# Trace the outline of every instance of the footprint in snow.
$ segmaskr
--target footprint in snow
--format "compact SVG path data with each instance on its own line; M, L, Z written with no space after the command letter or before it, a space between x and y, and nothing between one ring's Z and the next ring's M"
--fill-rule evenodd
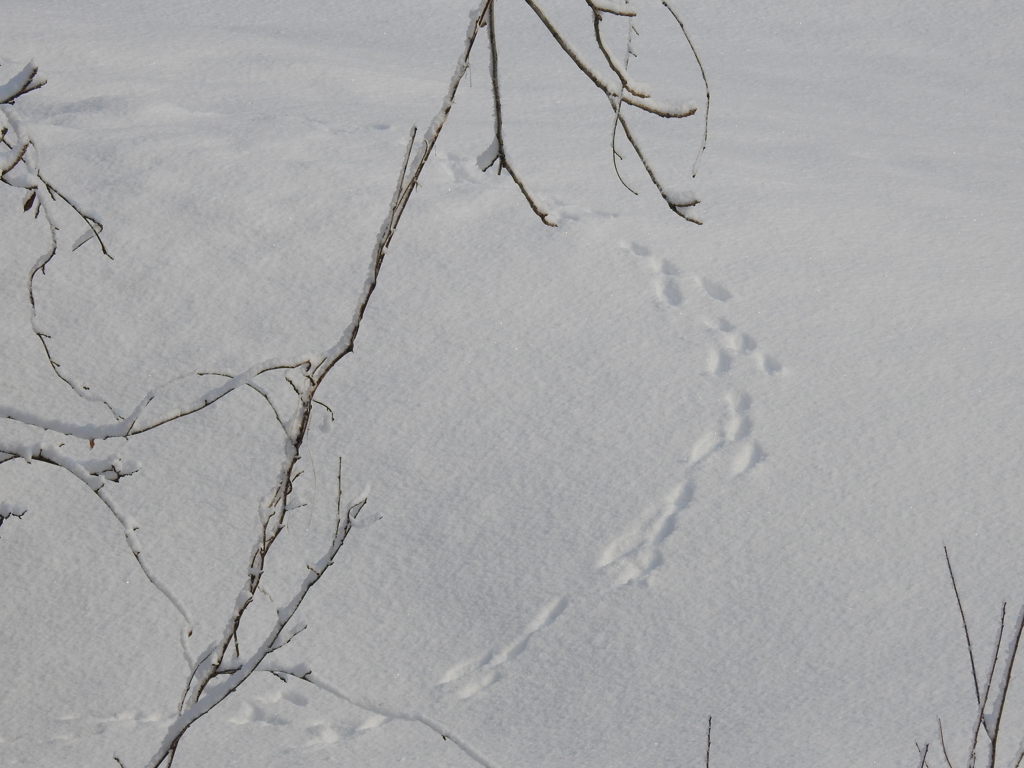
M724 393L724 409L714 423L704 430L693 444L686 459L680 488L686 488L687 505L695 493L697 476L686 477L696 471L704 475L702 468L725 462L726 475L733 479L748 472L767 458L762 445L754 436L754 423L751 416L752 398L743 390L732 387ZM707 320L691 314L697 333L703 333L707 341L706 372L726 384L732 384L750 376L748 372L776 374L785 370L779 361L763 351L755 337L722 315ZM616 584L646 584L647 576L663 562L663 554L654 541L661 542L667 535L655 537L654 530L672 531L677 526L678 514L686 505L681 505L674 513L667 513L664 507L657 507L609 544L598 559L599 569L617 569ZM645 245L634 241L620 243L626 252L646 264L650 272L655 295L663 306L677 308L683 305L682 271L670 260L661 258ZM717 313L734 298L732 291L723 283L701 274L693 274L693 305L696 310L703 301L706 309ZM662 529L658 527L661 522L671 519L671 525ZM674 322L687 314L677 313L671 316Z
M607 546L598 558L597 567L613 574L612 579L616 587L633 583L645 586L647 577L664 562L660 546L677 528L679 516L690 504L693 498L694 486L692 482L686 482L670 492L650 517L618 537Z
M564 596L547 604L515 639L474 659L465 660L453 666L439 681L439 686L446 686L460 682L455 691L456 698L467 700L503 678L502 666L514 660L526 650L532 637L555 622L569 605L569 598Z
M695 480L684 476L683 480L669 491L662 500L605 546L596 561L597 569L610 575L613 589L629 585L648 586L650 576L664 563L663 544L680 526L682 514L692 505L697 488ZM749 471L764 460L766 455L760 443L753 437L752 398L743 390L729 389L724 397L725 407L717 422L693 443L683 475L722 452L726 453L731 477L735 478ZM570 604L569 596L563 596L544 607L519 635L505 645L452 666L437 684L460 700L470 699L501 680L507 673L505 666L526 651L533 636L556 621ZM697 328L710 336L707 370L716 377L731 377L738 361L748 357L754 359L759 370L772 374L782 371L782 365L774 358L760 350L754 337L738 328L725 317L697 324ZM675 309L682 308L685 302L680 269L669 260L656 257L648 246L635 242L622 242L623 250L645 262L650 272L654 295L661 305ZM722 305L734 297L726 285L703 276L694 275L693 280L703 298Z
M704 277L695 277L695 281L704 291L709 298L722 302L727 302L732 298L732 294L721 284Z

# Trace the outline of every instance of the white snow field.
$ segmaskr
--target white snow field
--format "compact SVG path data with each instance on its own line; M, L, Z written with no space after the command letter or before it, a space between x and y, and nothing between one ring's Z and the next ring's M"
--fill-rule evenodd
M938 718L955 768L966 768L978 705L943 546L949 547L983 685L1005 601L1009 637L1024 596L1024 79L1024 10L1009 0L828 3L672 0L705 66L711 94L708 144L695 179L689 173L703 136L704 81L677 24L657 0L638 0L630 76L667 102L692 101L698 113L680 121L630 114L666 186L699 196L700 227L669 211L620 134L622 186L612 166L610 102L573 64L523 0L498 0L495 15L508 158L558 227L544 226L509 177L477 167L493 136L486 30L391 245L355 346L318 389L314 423L302 450L298 496L238 642L251 652L327 547L335 515L339 455L347 505L367 487L369 500L339 555L298 611L309 628L271 658L293 670L311 668L324 687L259 671L183 735L174 767L668 768L705 765L707 718L713 716L711 768L908 767L943 764ZM348 327L415 123L423 134L440 107L479 1L5 0L0 6L0 84L34 59L49 84L16 100L47 179L102 221L110 261L93 241L57 257L35 284L38 323L61 370L123 412L176 376L158 403L184 402L228 379L184 374L239 373L262 361L324 351ZM117 518L69 471L21 458L0 464L0 501L28 511L0 526L0 766L142 768L175 722L189 673L177 609L141 572ZM119 455L142 468L105 491L133 520L150 569L191 615L193 659L224 633L256 539L261 500L274 489L286 440L266 399L243 387L208 408L134 437L89 441L3 420L2 445L49 443L81 461ZM55 375L32 328L28 273L49 247L46 221L22 212L23 192L0 185L0 406L79 425L113 423L106 406L81 399ZM557 26L607 77L585 0L543 0ZM1024 726L1024 682L1010 685L996 765L1011 765ZM280 373L258 379L286 419L296 400ZM623 54L625 22L609 20L610 41Z

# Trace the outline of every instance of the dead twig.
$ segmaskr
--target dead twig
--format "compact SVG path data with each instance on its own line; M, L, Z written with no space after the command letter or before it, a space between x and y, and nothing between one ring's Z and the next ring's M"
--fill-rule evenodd
M968 651L972 676L976 695L976 700L980 704L981 700L981 696L973 650L973 646L969 632L966 618L952 566L947 547L943 546L944 553L951 582L961 619Z

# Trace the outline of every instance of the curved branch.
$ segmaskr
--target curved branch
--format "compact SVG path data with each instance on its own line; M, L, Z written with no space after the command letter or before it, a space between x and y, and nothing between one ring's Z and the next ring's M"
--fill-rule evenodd
M155 573L149 566L136 533L139 527L135 520L119 510L105 489L107 480L114 482L138 470L138 466L120 461L120 457L111 457L105 460L78 461L62 451L52 443L18 444L0 442L0 464L16 458L45 463L64 469L86 486L110 511L121 526L132 554L149 581L163 594L185 620L182 636L183 647L188 654L186 638L191 635L193 622L189 613L183 604L173 592Z
M261 374L276 370L297 369L310 365L311 359L308 355L300 358L264 361L237 375L221 386L210 390L202 395L151 421L140 423L149 405L163 392L173 385L194 374L185 374L174 379L149 392L126 417L116 422L104 424L77 424L36 414L13 406L0 405L0 419L7 419L31 426L86 440L100 440L118 437L126 438L149 431L179 418L198 412L238 389L250 385Z
M563 37L544 12L534 0L524 0L535 13L555 40L580 70L600 89L609 97L617 96L615 86L599 74L584 59L582 53ZM695 114L697 108L688 102L673 104L635 96L627 92L622 99L627 103L649 113L668 118L683 118Z
M244 385L250 388L263 398L271 409L277 421L281 428L286 430L287 428L271 398L269 392L251 380ZM214 372L198 372L196 376L216 376L231 379L235 377L231 374L227 374Z
M39 324L36 296L36 280L56 256L61 246L57 211L53 207L59 203L67 206L88 228L88 232L68 247L72 252L91 239L96 240L103 254L112 259L101 237L102 225L96 217L85 212L80 206L44 178L38 165L34 143L12 106L16 98L44 84L45 80L33 81L37 70L31 65L0 89L0 98L7 92L17 91L0 105L0 144L11 149L0 165L0 182L10 187L22 189L27 193L23 208L26 212L34 207L35 217L42 215L49 229L50 243L48 250L38 258L29 273L28 291L33 331L39 340L53 372L80 397L88 401L101 403L116 416L118 415L110 403L90 392L90 388L62 370L61 364L55 357L48 342L49 336ZM12 172L20 166L23 172L15 176ZM30 83L19 88L18 83Z
M699 68L705 85L706 95L706 102L704 128L703 140L692 167L692 177L696 176L700 160L707 144L710 106L710 90L705 68L681 18L667 0L662 0L662 4L667 8L679 26L688 43Z

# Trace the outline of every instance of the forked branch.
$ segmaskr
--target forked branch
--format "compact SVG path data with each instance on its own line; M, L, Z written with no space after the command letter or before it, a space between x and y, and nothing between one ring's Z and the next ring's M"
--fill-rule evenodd
M38 68L34 63L30 63L0 87L0 183L24 191L22 210L43 218L49 230L50 242L46 252L37 259L30 272L28 286L29 303L31 308L33 330L40 342L52 371L83 399L102 403L114 412L109 403L90 392L90 388L62 369L50 346L50 336L42 326L37 312L36 282L63 247L72 252L91 240L95 240L104 256L111 257L101 236L102 226L97 217L89 213L47 180L40 170L34 143L14 108L16 99L43 86L47 81L38 75ZM72 243L66 243L60 221L63 209L69 210L86 227L86 231Z
M1006 602L1002 604L998 629L986 675L983 680L979 677L974 655L972 640L948 550L944 546L944 554L968 650L977 709L972 728L969 752L966 764L967 768L976 768L983 743L988 748L984 762L985 768L995 768L998 757L1003 719L1013 675L1016 658L1024 632L1024 605L1022 605L1012 629L1006 637ZM947 768L955 768L948 751L941 719L938 724L940 741ZM1016 768L1024 759L1024 740L1009 763L1009 768ZM1002 658L1002 667L997 678L996 672Z
M494 139L491 146L477 160L482 171L486 171L497 162L497 175L501 174L502 170L507 170L510 176L519 188L531 209L546 225L554 227L557 225L544 210L529 191L509 160L504 135L498 64L498 55L494 8L494 0L490 1L487 14L488 37L490 53L490 75L492 86L492 96L494 116Z
M319 386L342 359L352 353L387 253L408 204L448 118L480 30L487 25L495 122L492 152L480 159L484 170L497 163L497 173L507 170L535 213L547 226L556 224L529 191L509 160L504 133L494 0L482 0L471 18L462 49L440 108L420 139L416 127L412 129L392 198L370 255L367 273L348 324L331 347L320 354L262 362L239 374L211 373L188 374L228 379L184 403L170 397L170 390L186 377L180 377L150 392L129 412L121 413L63 370L36 315L35 282L65 245L57 213L72 211L86 226L86 232L66 248L71 252L92 239L109 258L99 221L40 176L33 143L10 107L16 98L42 85L33 64L0 88L0 143L0 182L25 191L24 209L44 218L50 229L50 249L33 264L28 283L34 330L55 373L83 398L104 403L115 417L111 423L87 426L0 405L0 418L87 441L138 435L202 410L239 388L251 388L269 403L284 434L282 462L269 491L260 504L257 530L236 598L222 632L195 661L191 658L186 640L192 624L183 606L149 569L135 535L138 525L117 509L104 487L131 472L114 460L77 461L50 443L27 447L0 445L0 464L18 457L54 464L73 474L100 498L120 522L134 556L149 579L167 596L187 621L182 641L189 659L189 673L179 702L179 713L146 768L172 765L178 744L190 726L221 703L257 671L298 678L332 691L307 669L285 668L267 660L306 627L292 622L300 605L333 563L367 500L364 495L342 512L339 464L338 506L333 534L324 555L311 566L293 596L255 636L264 638L256 649L242 653L241 629L266 574L268 554L287 526L290 511L301 506L293 500L312 415ZM683 118L697 111L692 105L655 101L627 72L608 52L601 34L601 15L635 16L627 0L587 0L595 21L595 34L615 79L597 72L561 34L534 0L525 0L576 66L607 96L615 111L615 131L620 127L658 190L675 213L700 223L685 211L697 203L696 198L671 192L657 176L630 127L623 110L624 105L666 118ZM456 745L485 768L492 765L445 727L424 716L411 716L366 706L384 716L419 721ZM257 379L270 373L283 374L296 396L290 417ZM706 768L710 767L711 723L708 719ZM24 510L11 506L1 521ZM333 688L335 695L352 700Z

